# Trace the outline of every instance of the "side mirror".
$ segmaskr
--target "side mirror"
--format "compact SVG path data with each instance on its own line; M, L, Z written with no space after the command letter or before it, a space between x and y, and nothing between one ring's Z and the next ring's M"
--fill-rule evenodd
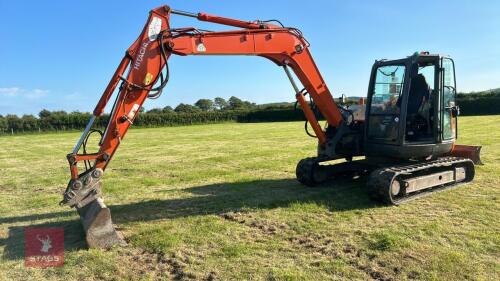
M452 116L454 117L458 117L460 114L460 107L458 106L454 106L451 111Z
M346 95L342 94L340 98L339 97L339 102L342 106L343 105L346 103L346 99L347 99Z

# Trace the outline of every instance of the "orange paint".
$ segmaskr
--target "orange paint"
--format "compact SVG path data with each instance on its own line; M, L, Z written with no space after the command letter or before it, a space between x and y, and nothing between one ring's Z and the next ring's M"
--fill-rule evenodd
M170 27L171 8L167 6L162 6L151 11L147 22L138 38L127 51L103 94L94 111L95 116L101 116L106 106L119 83L123 83L118 94L115 110L111 114L109 123L98 154L110 157L90 157L96 161L95 168L105 169L135 118L139 115L137 109L142 106L154 84L157 80L166 63L160 52L162 43L166 51L166 60L173 54L182 56L193 55L247 55L260 56L268 59L280 66L288 65L292 69L312 98L316 106L325 118L330 126L338 127L343 122L343 118L309 50L309 43L293 29L284 28L271 24L256 22L250 22L227 18L201 13L197 15L198 20L244 28L240 30L221 32L201 32L193 28L183 28L172 31ZM303 97L299 95L297 99L301 103L306 117L312 126L322 145L326 142L326 137L318 122ZM78 175L75 164L71 169L73 179ZM77 155L77 162L90 159L84 156ZM157 38L164 38L161 43ZM164 37L159 37L160 31ZM124 76L128 69L128 75Z

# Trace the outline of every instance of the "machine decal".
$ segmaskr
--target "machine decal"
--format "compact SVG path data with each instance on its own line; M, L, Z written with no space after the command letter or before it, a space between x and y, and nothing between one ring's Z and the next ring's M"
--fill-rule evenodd
M158 35L161 31L162 24L162 20L161 19L157 17L153 17L153 18L150 24L149 23L148 33L149 41L154 41L157 39Z
M204 44L203 43L199 43L197 46L197 51L200 52L206 52L207 50Z
M153 79L153 75L151 73L147 73L144 79L143 84L146 86L150 85Z
M129 120L133 120L136 114L140 108L140 105L138 104L134 104L134 105L131 110L129 114L127 116Z
M139 50L138 54L134 63L134 68L135 70L139 70L140 67L144 58L144 56L146 52L149 45L149 42L143 42Z

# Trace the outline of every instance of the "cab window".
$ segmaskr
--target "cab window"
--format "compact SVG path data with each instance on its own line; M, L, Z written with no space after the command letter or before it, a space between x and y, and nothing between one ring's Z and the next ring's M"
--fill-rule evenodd
M379 139L388 140L394 142L398 140L398 130L401 100L402 95L406 69L404 65L392 65L379 67L376 72L376 77L371 100L369 123L368 137L372 139Z
M435 80L435 76L436 68L432 61L425 63L418 63L418 74L411 78L407 106L406 129L406 141L413 142L432 142L434 137L433 131L434 123L434 110Z
M456 94L455 75L454 64L452 60L448 58L442 58L443 76L443 101L442 105L443 119L443 138L446 140L452 139L456 137L456 126L457 120L456 116L453 111L456 107L456 100L455 102Z

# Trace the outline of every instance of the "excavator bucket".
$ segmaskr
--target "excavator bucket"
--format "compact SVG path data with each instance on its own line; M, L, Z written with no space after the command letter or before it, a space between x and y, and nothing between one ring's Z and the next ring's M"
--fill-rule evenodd
M101 178L103 174L103 169L92 169L79 176L78 180L71 180L64 194L64 198L60 204L65 204L75 208L79 214L85 232L87 243L90 248L109 248L115 245L127 245L122 236L114 227L112 222L110 209L105 205L101 195L101 189L102 185Z
M480 158L481 146L456 145L455 145L451 153L450 152L450 156L466 158L472 160L475 165L481 165L483 164Z
M126 244L122 236L115 228L112 222L110 209L106 207L106 206L101 198L98 198L82 208L77 208L86 236L87 245L91 248L109 248L115 245L125 246Z

